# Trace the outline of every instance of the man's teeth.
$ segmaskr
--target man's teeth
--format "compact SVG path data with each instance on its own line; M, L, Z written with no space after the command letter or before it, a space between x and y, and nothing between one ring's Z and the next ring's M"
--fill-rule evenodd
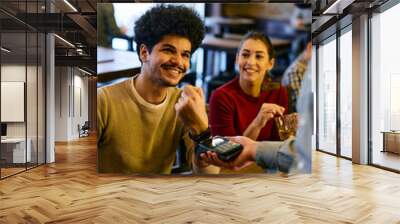
M169 70L167 71L177 74L181 73L180 72L180 70L175 68L166 68L166 70Z
M177 74L179 74L179 71L175 69L169 69L170 72Z

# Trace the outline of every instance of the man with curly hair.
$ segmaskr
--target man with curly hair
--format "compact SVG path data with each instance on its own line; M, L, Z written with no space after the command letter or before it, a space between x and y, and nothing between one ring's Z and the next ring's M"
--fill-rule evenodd
M175 87L183 77L189 68L191 55L200 45L204 37L205 30L204 25L198 14L191 9L181 6L159 5L147 11L135 24L135 40L137 44L137 52L142 63L141 72L132 78L121 83L99 89L98 94L98 172L127 173L150 173L167 174L171 173L176 150L183 141L186 146L188 161L192 161L194 170L200 172L218 172L218 168L202 163L193 156L193 143L189 136L195 140L207 136L208 120L204 105L204 99L201 89L191 86L186 86L183 91Z

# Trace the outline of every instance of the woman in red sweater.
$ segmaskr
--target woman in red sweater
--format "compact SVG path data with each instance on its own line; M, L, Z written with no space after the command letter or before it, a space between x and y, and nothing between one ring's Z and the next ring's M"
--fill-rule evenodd
M243 135L255 140L261 141L268 140L280 140L277 129L272 119L276 116L284 114L288 107L288 95L286 89L278 83L272 83L268 73L275 63L275 54L271 42L263 33L251 31L245 35L240 44L236 58L236 65L238 65L240 74L239 77L225 84L214 91L210 99L210 120L212 135L231 136Z

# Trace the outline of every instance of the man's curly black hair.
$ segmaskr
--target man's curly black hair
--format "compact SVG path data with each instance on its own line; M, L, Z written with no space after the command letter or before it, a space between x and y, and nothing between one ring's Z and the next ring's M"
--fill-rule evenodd
M204 37L205 29L204 24L199 15L193 10L184 6L168 5L159 5L148 10L148 11L136 21L134 30L135 34L135 39L137 46L137 53L139 54L141 44L145 44L151 53L152 48L166 35L173 35L182 36L188 38L191 43L191 52L194 52L200 45Z

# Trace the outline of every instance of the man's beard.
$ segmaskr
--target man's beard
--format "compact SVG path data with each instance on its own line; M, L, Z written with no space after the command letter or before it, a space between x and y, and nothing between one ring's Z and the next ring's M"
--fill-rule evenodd
M157 81L160 86L167 87L174 87L178 84L179 84L180 79L178 82L179 83L174 84L176 83L167 82L169 81L165 80L161 77L160 76L157 80Z
M175 83L170 82L168 79L163 76L161 70L159 73L157 77L154 77L155 81L161 86L166 87L174 87L179 84L179 83L182 79L183 78L186 71L185 69L177 67L178 66L173 66L165 64L164 64L159 67L163 70L165 71L163 72L167 72L167 70L166 68L170 67L174 67L179 69L180 71L179 75L181 76L177 82Z

